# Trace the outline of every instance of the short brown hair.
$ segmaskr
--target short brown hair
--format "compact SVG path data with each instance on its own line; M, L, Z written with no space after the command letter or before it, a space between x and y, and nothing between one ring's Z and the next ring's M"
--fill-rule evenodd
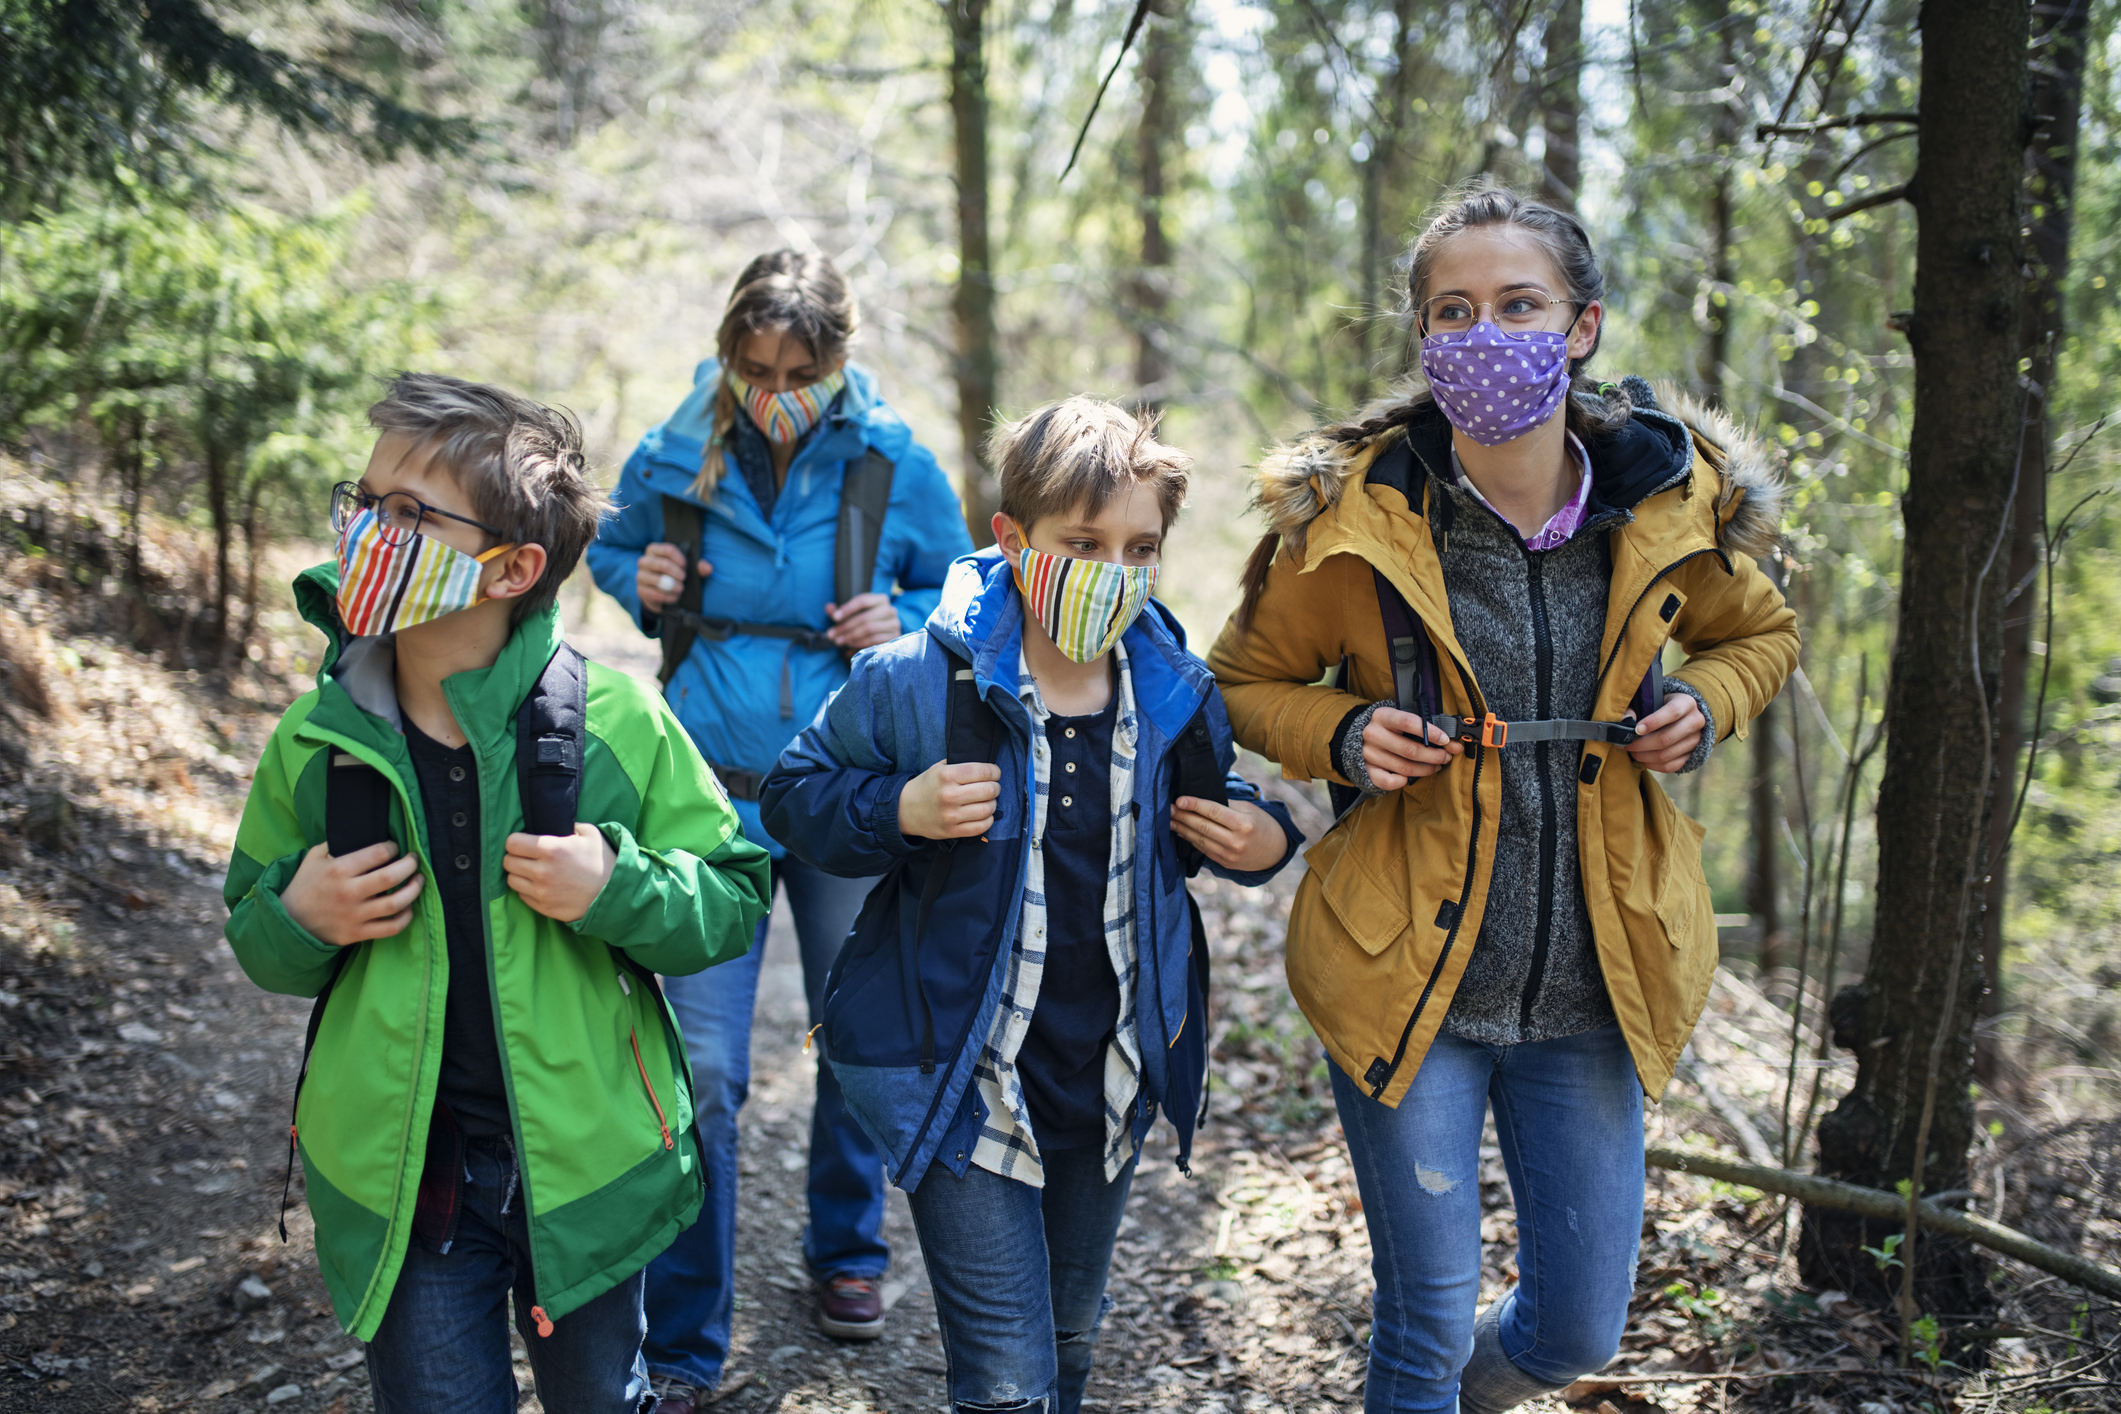
M479 519L500 528L519 544L536 543L545 549L548 563L540 580L512 606L511 623L519 623L553 603L598 528L607 505L604 492L589 479L580 425L572 414L495 387L440 374L404 372L391 381L383 397L368 409L368 420L379 432L403 434L429 450L470 498Z
M690 493L703 503L712 497L726 464L718 449L732 445L738 408L730 380L742 341L750 334L780 332L801 342L817 363L836 363L843 359L861 331L858 300L833 262L823 254L784 249L757 256L743 269L733 288L717 333L717 354L721 369L714 402L713 435Z
M1168 530L1184 503L1191 457L1155 439L1159 418L1153 411L1138 415L1111 401L1080 395L1041 406L1021 419L998 427L987 442L988 457L997 470L1001 510L1027 531L1038 519L1082 508L1088 515L1098 515L1119 491L1131 485L1148 486L1159 499L1164 530Z

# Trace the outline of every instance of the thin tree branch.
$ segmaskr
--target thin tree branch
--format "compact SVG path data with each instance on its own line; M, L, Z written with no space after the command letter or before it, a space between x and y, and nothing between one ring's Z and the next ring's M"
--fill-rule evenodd
M1065 181L1075 165L1091 124L1111 82L1136 38L1150 9L1151 0L1138 0L1124 35L1120 50L1101 83L1080 128L1059 181Z
M1874 192L1842 206L1829 209L1823 219L1831 223L1866 210L1908 199L1913 184L1912 180Z
M1756 125L1756 140L1764 141L1773 136L1807 136L1842 128L1891 124L1914 124L1919 120L1913 112L1887 112L1849 114L1802 124L1762 123Z

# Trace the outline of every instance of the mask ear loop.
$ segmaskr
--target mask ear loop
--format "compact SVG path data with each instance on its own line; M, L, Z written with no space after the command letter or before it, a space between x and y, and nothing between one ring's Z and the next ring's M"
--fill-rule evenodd
M477 563L483 566L498 556L518 548L521 542L507 542L479 554L470 557ZM482 591L469 607L474 607L490 601L491 597Z

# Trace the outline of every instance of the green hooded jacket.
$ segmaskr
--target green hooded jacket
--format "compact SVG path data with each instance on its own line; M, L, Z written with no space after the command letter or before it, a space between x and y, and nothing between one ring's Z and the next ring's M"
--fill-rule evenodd
M688 1065L676 1022L646 974L684 975L743 954L769 903L768 855L741 834L735 814L687 735L652 688L592 662L578 819L597 825L617 854L615 869L583 919L567 924L535 914L504 882L504 838L523 827L514 749L517 710L562 639L556 608L518 624L493 667L451 675L442 687L477 759L483 836L481 875L487 969L528 1219L538 1308L554 1321L636 1273L697 1216L705 1174L690 1101ZM342 1326L367 1341L380 1323L409 1243L440 1066L449 963L439 889L427 856L426 818L397 714L388 643L346 636L336 610L337 566L308 569L295 582L298 607L329 639L317 686L285 712L257 766L225 885L228 942L248 976L266 991L314 997L328 984L338 951L297 924L279 899L308 849L325 839L325 780L332 752L349 752L379 769L393 785L392 836L418 855L426 884L401 935L354 945L323 1013L294 1119L320 1267Z

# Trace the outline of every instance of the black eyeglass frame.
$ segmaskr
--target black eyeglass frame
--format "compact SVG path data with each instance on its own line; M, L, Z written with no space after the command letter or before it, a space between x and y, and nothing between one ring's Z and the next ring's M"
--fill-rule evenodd
M379 494L367 492L353 482L343 480L332 488L332 524L335 532L342 532L355 516L371 508L401 497L417 507L420 514L407 538L418 535L426 517L432 515L470 525L503 540L510 538L506 532L474 519L429 505L407 492L401 491ZM341 507L350 503L354 510L343 513ZM385 520L386 539L392 534ZM402 544L403 540L391 539L389 543Z
M1570 322L1562 331L1529 330L1521 331L1503 330L1504 337L1521 338L1533 333L1550 332L1570 333L1591 302L1547 295L1543 288L1536 286L1523 286L1505 294L1516 294L1534 290L1545 298L1549 309L1555 305L1569 305L1574 307L1575 313ZM1464 297L1439 295L1430 297L1415 309L1415 325L1418 336L1425 338L1429 335L1428 306L1438 300ZM1474 306L1476 321L1479 309L1483 306L1489 307L1492 316L1494 301L1465 301ZM1461 333L1470 332L1471 327Z

